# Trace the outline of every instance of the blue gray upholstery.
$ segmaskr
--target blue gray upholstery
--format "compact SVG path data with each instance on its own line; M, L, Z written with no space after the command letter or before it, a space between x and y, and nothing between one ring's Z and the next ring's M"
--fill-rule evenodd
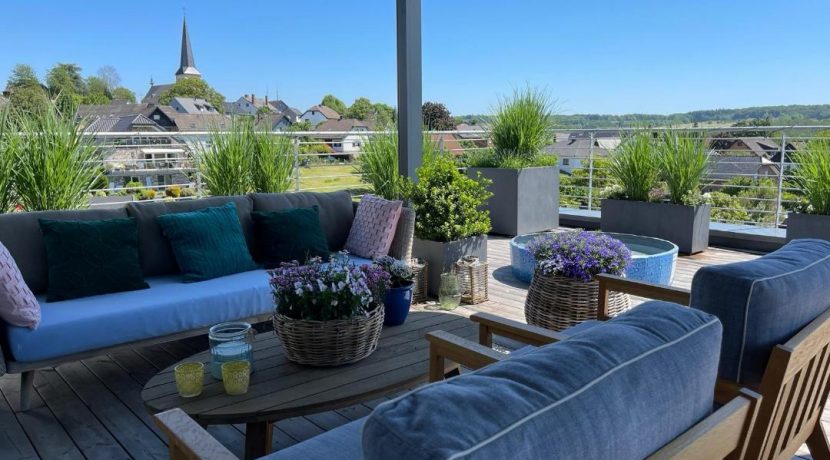
M691 307L719 316L724 328L723 346L719 373L720 377L745 385L755 386L759 384L774 346L785 342L830 307L830 298L827 287L830 282L830 241L808 239L792 241L779 250L752 261L704 267L697 272L693 280Z
M209 326L217 323L269 313L274 307L268 276L264 269L235 274L202 282L183 284L179 275L146 278L151 289L116 293L64 301L47 303L44 296L38 297L42 310L42 323L34 330L4 324L10 345L10 352L17 362L31 362L175 333Z
M363 452L366 459L507 458L511 459L570 458L577 451L582 458L642 458L652 453L711 413L722 329L716 316L664 302L648 302L609 321L561 341L444 382L426 386L379 406L367 419L363 428Z
M305 441L276 452L262 458L262 460L310 460L363 459L361 440L361 431L366 418L362 418L338 427Z

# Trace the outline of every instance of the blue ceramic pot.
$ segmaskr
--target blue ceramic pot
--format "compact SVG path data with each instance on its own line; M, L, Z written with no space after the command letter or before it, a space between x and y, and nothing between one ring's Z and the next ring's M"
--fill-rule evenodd
M413 284L411 283L407 286L390 288L386 294L384 303L385 313L384 325L391 326L395 326L402 325L405 321L408 315L411 303Z

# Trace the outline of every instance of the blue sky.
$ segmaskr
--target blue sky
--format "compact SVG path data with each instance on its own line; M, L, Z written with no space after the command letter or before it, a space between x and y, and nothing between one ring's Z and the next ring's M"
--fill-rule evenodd
M454 114L486 113L501 95L526 84L545 87L560 103L562 113L665 113L758 105L830 103L830 3L826 0L605 0L561 1L525 0L423 0L423 99L444 102ZM182 10L185 6L197 65L207 81L231 100L247 93L277 96L302 109L318 102L325 93L333 93L348 103L361 96L395 105L395 0L235 1L204 0L107 2L99 0L65 1L4 0L0 12L0 81L5 80L15 63L30 63L41 76L56 62L77 62L89 75L102 65L115 65L125 85L142 97L151 76L159 83L171 81L178 66Z

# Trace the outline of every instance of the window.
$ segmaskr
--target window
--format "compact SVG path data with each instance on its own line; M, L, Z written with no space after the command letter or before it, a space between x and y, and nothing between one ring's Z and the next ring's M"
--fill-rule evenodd
M352 143L353 147L358 148L362 145L360 141L356 141Z
M153 115L153 120L160 120L160 115L156 114Z
M570 164L570 160L568 159L563 159L562 162L563 166L569 166Z

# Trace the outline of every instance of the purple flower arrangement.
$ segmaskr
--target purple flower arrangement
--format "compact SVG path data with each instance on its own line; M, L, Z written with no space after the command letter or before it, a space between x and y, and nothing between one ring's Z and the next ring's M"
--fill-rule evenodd
M285 263L271 273L271 284L277 312L292 319L323 321L348 319L358 316L367 316L382 304L384 295L390 284L390 274L379 265L373 264L358 267L340 255L333 255L329 262L325 263L318 257L310 259L305 266L295 262Z
M536 261L537 270L546 276L556 275L584 281L590 281L598 274L622 275L630 264L631 258L630 250L620 241L602 233L585 231L581 230L541 235L528 243L527 248L533 255Z

